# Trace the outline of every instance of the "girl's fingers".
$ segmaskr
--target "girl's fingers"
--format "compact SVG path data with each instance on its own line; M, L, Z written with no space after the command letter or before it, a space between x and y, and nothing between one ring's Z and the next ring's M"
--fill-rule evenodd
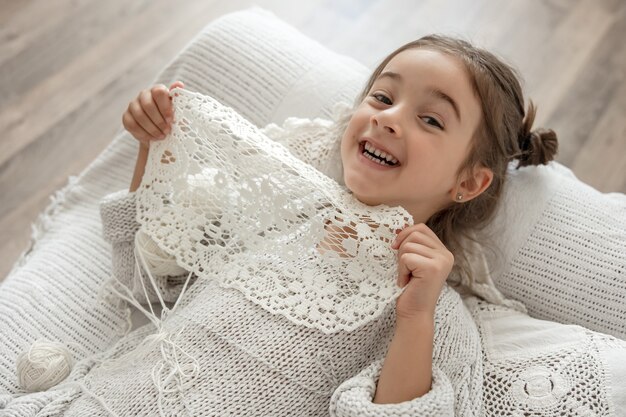
M401 288L403 283L408 283L413 270L415 269L412 265L407 263L407 259L411 258L414 261L419 259L423 262L429 259L434 259L436 255L432 249L418 243L408 242L404 242L399 249L398 256L398 284ZM416 255L410 257L408 255Z
M404 253L400 258L398 264L398 275L397 282L399 287L402 288L410 281L412 275L412 271L419 268L424 263L425 259L423 256L413 253Z
M168 126L164 119L159 110L158 106L153 97L152 90L143 90L139 97L139 101L144 112L150 120L151 124L157 128L159 133L156 137L160 137L165 134L165 128ZM145 129L149 132L151 131Z
M422 244L433 249L441 248L439 247L443 246L432 230L422 223L404 229L398 234L395 240L392 244L392 248L395 249L399 247L406 240ZM432 232L428 234L427 230Z
M175 81L177 82L172 83L169 89L170 90L171 90L177 87L184 88L184 84L180 81Z
M177 87L184 88L184 84L182 82L178 81L172 83L169 89L170 91L175 88ZM172 99L172 97L169 97L170 102ZM177 95L176 93L175 95Z
M164 125L161 129L165 134L169 133L170 125L172 121L173 117L173 110L168 91L164 88L159 88L157 89L153 89L152 94L153 99L156 104L162 120L164 120Z
M402 243L407 236L415 230L420 225L412 225L406 227L400 231L397 235L395 240L392 244L392 247L396 248L397 247Z
M133 116L129 112L125 112L123 119L123 124L127 131L133 135L136 139L142 143L149 144L149 141L154 138L147 132L138 124Z
M399 248L398 255L400 257L405 253L414 253L430 259L436 259L436 251L419 243L409 242L404 242L404 244Z
M146 115L138 101L134 99L134 101L130 103L128 110L133 118L135 123L145 131L149 135L154 138L161 137L162 133L152 122L150 118Z

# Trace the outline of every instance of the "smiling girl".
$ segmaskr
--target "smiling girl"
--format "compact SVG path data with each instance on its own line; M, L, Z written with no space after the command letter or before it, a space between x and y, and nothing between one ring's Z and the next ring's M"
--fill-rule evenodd
M368 370L338 387L330 403L333 415L364 415L366 410L385 416L398 411L368 408L361 403L354 403L351 412L346 408L350 401L339 398L362 378L370 377L377 383L371 405L417 401L411 411L423 415L480 415L481 401L479 386L474 386L480 373L480 360L467 364L462 363L478 341L476 329L468 321L459 297L451 298L445 283L453 274L472 279L469 263L461 243L492 218L498 203L509 162L518 158L519 166L544 164L552 159L557 149L556 135L550 130L531 130L536 110L531 102L526 111L519 81L514 71L494 55L460 40L439 36L427 36L398 48L383 60L370 77L351 112L335 124L341 138L341 160L345 185L355 198L368 205L400 206L413 216L414 224L399 231L391 247L397 251L397 285L405 289L396 301L393 334L381 369ZM124 126L141 144L130 192L134 192L141 183L151 140L163 139L170 131L173 113L168 88L160 85L143 91L130 104L123 117ZM437 321L438 312L446 302L457 303L447 321ZM462 372L441 372L440 369L459 362ZM466 328L454 332L455 321ZM169 89L184 85L177 81Z

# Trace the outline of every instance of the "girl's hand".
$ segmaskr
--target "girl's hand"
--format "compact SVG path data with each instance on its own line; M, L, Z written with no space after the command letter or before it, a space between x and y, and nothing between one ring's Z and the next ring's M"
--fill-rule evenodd
M173 118L173 108L166 85L158 84L149 89L142 90L136 98L130 102L128 107L122 118L124 128L136 139L141 142L141 146L148 148L151 140L162 140L170 131ZM170 86L169 90L178 87L184 88L184 83L177 81Z
M426 315L434 317L436 304L444 284L452 268L454 261L453 255L443 244L432 230L423 223L404 228L397 236L392 245L392 249L398 249L398 274L397 285L402 288L406 285L408 286L399 297L396 304L396 317L411 319Z

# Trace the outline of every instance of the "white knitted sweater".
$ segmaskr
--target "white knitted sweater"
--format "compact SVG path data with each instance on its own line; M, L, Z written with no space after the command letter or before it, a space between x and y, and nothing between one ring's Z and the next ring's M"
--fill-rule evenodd
M470 314L454 291L446 287L440 299L436 317L433 381L431 393L410 402L392 405L376 405L371 402L382 363L395 323L395 303L391 303L379 319L354 331L329 334L292 323L283 316L269 313L248 300L238 290L221 288L217 283L206 283L200 292L196 281L186 292L187 297L205 300L179 310L165 321L165 329L174 333L184 325L185 329L177 340L199 363L199 372L185 395L192 415L256 415L263 416L298 415L325 416L409 415L422 416L481 415L482 366L478 334ZM139 231L139 225L135 220L135 194L122 190L105 198L101 207L105 236L113 245L114 270L117 277L132 287L137 298L145 300L135 262L133 235ZM119 404L129 403L136 404L136 390L127 390L130 378L137 391L148 392L156 399L158 393L148 373L161 356L153 351L145 359L121 373L101 375L94 390ZM154 276L166 301L175 302L186 278L186 273L178 276ZM168 414L183 413L183 401L168 402ZM156 403L147 402L144 406L156 411ZM150 291L150 301L157 301L156 293Z

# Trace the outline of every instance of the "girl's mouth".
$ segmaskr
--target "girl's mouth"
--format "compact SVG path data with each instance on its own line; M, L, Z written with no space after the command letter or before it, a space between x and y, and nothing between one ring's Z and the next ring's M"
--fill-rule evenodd
M369 166L380 169L386 169L384 170L392 169L400 165L398 161L393 162L388 159L396 159L392 157L385 158L376 155L372 152L364 148L367 141L362 141L359 145L358 149L359 153L358 159Z

